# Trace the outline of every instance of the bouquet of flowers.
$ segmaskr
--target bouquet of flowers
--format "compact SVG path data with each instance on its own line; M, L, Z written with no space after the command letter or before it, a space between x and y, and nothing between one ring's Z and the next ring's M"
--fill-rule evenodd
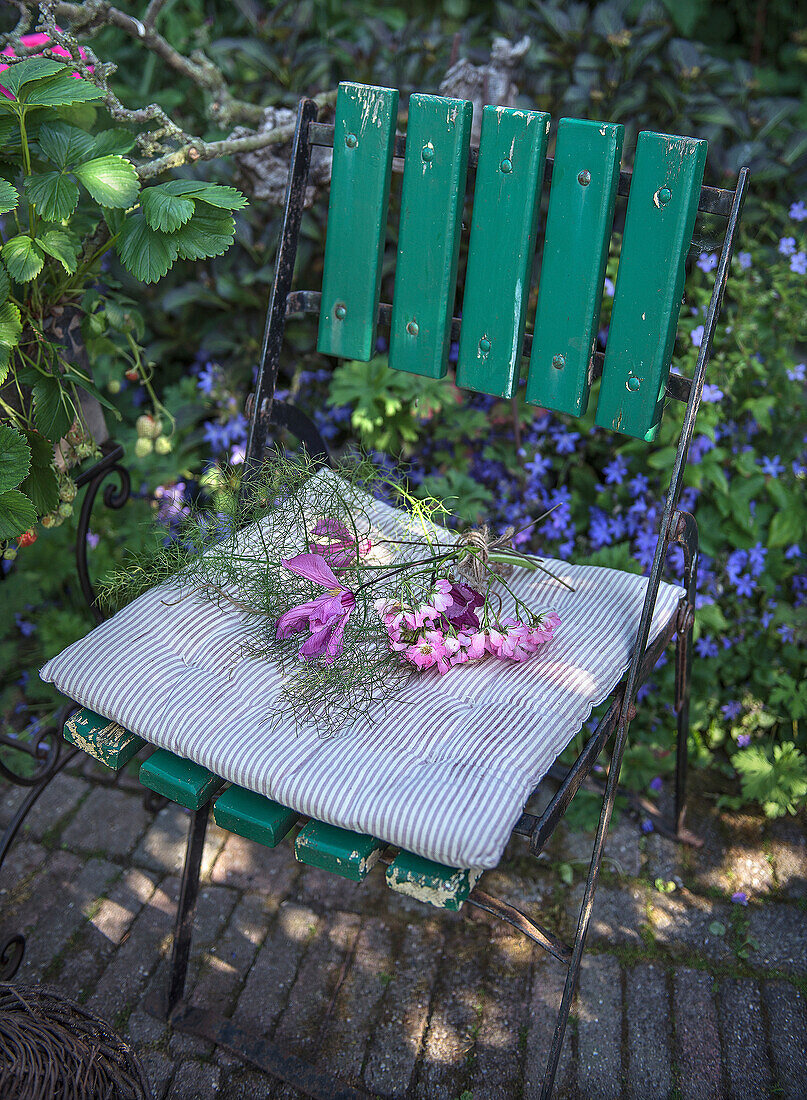
M485 660L524 661L551 639L561 620L554 611L530 609L518 598L508 580L514 569L546 570L539 559L523 555L508 546L514 532L493 539L485 528L460 534L439 524L447 511L438 500L414 498L399 478L381 473L369 461L358 459L335 470L317 470L308 459L276 453L235 493L218 497L216 510L200 511L183 518L170 542L106 582L104 593L107 603L133 597L157 583L165 586L167 600L201 597L238 611L247 629L243 645L248 657L278 661L285 674L280 708L291 706L298 721L315 722L323 734L330 734L430 669L443 676L455 667ZM378 504L373 494L395 499L398 508Z

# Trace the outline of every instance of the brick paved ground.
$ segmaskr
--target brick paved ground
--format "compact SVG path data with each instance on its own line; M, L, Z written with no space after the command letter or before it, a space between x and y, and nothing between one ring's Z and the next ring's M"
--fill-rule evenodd
M562 968L504 927L469 914L445 915L389 893L378 866L362 887L295 863L287 843L272 852L211 827L208 837L190 975L193 997L380 1097L488 1100L536 1097L561 987ZM561 1098L807 1098L807 844L803 822L765 823L747 816L717 817L696 804L688 820L707 841L702 851L682 850L624 819L611 836L608 866L596 899L590 943L558 1078ZM148 814L136 778L124 777L120 790L99 784L100 769L88 763L53 781L0 874L0 935L23 929L30 941L17 983L48 982L101 1014L135 1042L159 1098L292 1098L298 1094L199 1040L171 1032L144 1011L144 999L163 982L188 815L176 806ZM582 889L589 838L573 833L559 840L539 863L514 846L502 867L484 877L482 885L569 932ZM0 825L8 820L21 792L0 790ZM557 871L559 862L571 862L575 882L566 886ZM748 891L748 909L730 902L734 890Z

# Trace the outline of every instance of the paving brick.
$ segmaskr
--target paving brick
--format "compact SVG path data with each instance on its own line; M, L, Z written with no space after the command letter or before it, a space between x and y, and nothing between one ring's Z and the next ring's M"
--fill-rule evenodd
M675 1054L682 1100L720 1100L722 1093L721 1049L716 1006L712 994L714 980L708 972L681 967L674 975L673 984L675 1035Z
M293 903L282 903L279 908L276 920L264 941L244 984L233 1015L234 1021L244 1028L266 1034L273 1028L285 1004L296 975L300 960L309 942L319 930L320 918L311 910Z
M600 884L596 890L588 936L588 943L598 943L604 941L611 944L638 944L642 942L641 929L647 922L646 905L651 893L644 884L638 882L619 886ZM584 890L584 883L580 882L569 892L566 902L566 914L570 929L576 929Z
M353 913L335 913L321 922L318 932L311 940L301 962L286 1005L282 1012L273 1039L283 1049L309 1062L315 1059L323 1030L328 1024L341 983L344 981L359 932L359 918ZM278 1097L289 1100L293 1094L285 1087L278 1092Z
M165 874L177 875L181 873L184 863L188 831L191 819L189 811L175 803L169 803L156 815L131 856L132 862L136 865ZM208 825L200 873L202 880L206 880L228 834L217 827L211 818Z
M702 897L685 889L667 895L654 890L649 896L649 925L656 943L664 946L673 954L697 954L715 962L734 961L728 937L713 934L709 929L711 922L718 921L728 929L733 908L732 904Z
M0 870L0 906L4 907L11 904L23 881L41 869L48 858L48 850L32 840L18 838L14 842Z
M792 898L807 898L807 833L802 822L781 818L770 825L770 845L778 887L783 894Z
M379 918L370 918L361 925L350 967L324 1026L322 1040L317 1060L321 1068L346 1080L355 1086L359 1086L366 1048L375 1024L380 1004L392 975L392 933L386 922Z
M19 932L28 935L47 914L61 896L66 884L70 883L78 874L82 865L81 859L71 853L59 851L44 857L39 874L31 875L10 892L4 902L0 928L3 935Z
M803 993L786 981L774 981L763 984L763 998L768 1020L768 1032L775 1076L775 1084L784 1100L803 1100L807 1095L807 1011L807 1002Z
M72 850L81 851L95 851L102 850L113 856L124 857L132 850L150 822L150 816L145 809L142 798L111 787L98 786L93 789L63 833L61 839L62 844Z
M635 1100L646 1100L648 1096L669 1097L672 1087L671 1016L666 972L654 964L640 964L626 971L625 994L628 1058L627 1076L628 1096Z
M566 968L556 960L536 950L533 965L532 989L527 1020L524 1067L524 1100L538 1100L544 1076L566 977ZM573 1078L572 1042L574 1026L572 1022L567 1028L556 1072L554 1096L561 1100L577 1091Z
M765 826L762 821L745 814L725 814L722 818L708 817L698 826L698 832L705 842L692 871L691 881L700 888L717 889L727 894L740 890L756 895L766 894L775 888L773 869L763 845Z
M642 834L635 821L623 814L617 823L610 828L606 840L603 865L605 869L629 877L637 877L641 870L641 843ZM574 861L583 875L587 874L594 846L594 832L573 830L562 824L556 831L550 847L553 858L566 861Z
M254 961L273 914L263 897L257 894L246 894L238 901L221 936L207 948L203 958L197 982L193 990L194 1002L202 1005L215 1004L218 1011L227 1011L233 1007L237 995Z
M719 1016L724 1055L723 1059L732 1100L757 1100L771 1095L772 1081L763 1027L760 988L753 979L725 979L721 982L718 998Z
M432 987L443 950L444 936L438 920L430 920L407 926L396 944L388 981L373 1032L371 1046L367 1056L364 1073L365 1084L370 1090L392 1097L402 1097L406 1095L415 1070L428 1020Z
M138 1051L138 1056L153 1092L155 1100L164 1100L174 1073L174 1065L166 1054L157 1050Z
M752 955L749 961L755 966L776 968L788 972L807 972L807 936L805 932L807 918L799 905L784 903L767 903L762 905L750 906L748 910L750 934L758 940L759 947Z
M485 981L482 1017L476 1040L474 1064L469 1086L471 1092L493 1100L509 1100L520 1092L522 1075L520 1043L520 1028L527 1016L534 946L526 937L499 924L492 933Z
M157 879L133 867L123 872L119 879L107 890L107 896L101 899L96 912L88 921L73 949L64 956L63 965L56 979L57 985L72 997L81 997L92 988L117 948L123 940L135 918L154 892Z
M278 1085L275 1079L255 1069L244 1067L240 1065L230 1071L224 1069L222 1079L220 1095L228 1100L269 1100L276 1095Z
M86 921L93 911L108 884L119 875L119 868L107 861L91 859L73 876L62 880L59 891L52 896L51 903L43 912L35 927L33 935L29 937L23 962L18 974L18 979L23 982L41 978L47 966L66 949L71 937Z
M358 883L329 871L298 864L299 876L296 881L295 891L300 902L311 907L321 915L336 910L363 914L370 909L383 912L387 908L388 896L391 892L386 885L384 864L377 864L369 873L363 882ZM287 850L283 853L289 859L294 859L293 854ZM423 913L423 903L419 910Z
M481 1024L484 1001L484 981L488 951L488 930L479 923L463 922L450 928L433 995L431 1012L418 1079L417 1094L429 1100L453 1100L466 1089L477 1034Z
M186 1061L177 1066L166 1100L209 1100L218 1093L221 1076L220 1068L216 1064Z
M619 964L612 956L587 954L582 959L577 1000L574 1009L577 1019L578 1051L578 1083L581 1095L594 1100L615 1100L622 1095L622 1070L621 1047L622 1025L622 977Z
M298 875L298 868L291 848L286 840L273 849L221 829L223 842L211 869L210 878L213 883L226 885L239 890L281 894L286 897Z
M126 1015L135 1005L151 973L155 968L163 951L167 948L174 921L179 890L179 881L172 877L163 880L133 923L127 937L102 975L88 1003L88 1007L113 1023L115 1016Z
M681 844L656 832L647 835L644 841L645 845L643 867L643 874L650 882L654 882L658 878L668 881L674 881L679 886L682 881L686 854Z
M23 827L24 832L40 839L45 834L55 830L58 836L58 826L79 804L91 789L90 784L85 780L61 772L44 789L29 813Z
M5 829L25 796L25 791L22 787L13 786L4 780L0 784L0 829Z

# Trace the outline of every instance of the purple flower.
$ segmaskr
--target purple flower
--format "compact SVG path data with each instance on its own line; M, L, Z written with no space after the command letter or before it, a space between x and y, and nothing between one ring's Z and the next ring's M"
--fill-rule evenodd
M752 258L750 252L740 252L738 255L738 261L741 269L746 270L752 266Z
M752 576L757 577L763 572L767 553L767 549L759 542L748 551L748 556L749 568Z
M785 551L784 556L786 560L800 559L802 555L799 544L797 543L792 545Z
M484 597L476 590L461 582L456 582L449 588L450 604L442 613L451 625L458 629L465 628L479 628L480 624L475 610L485 603Z
M696 266L705 273L709 273L716 268L718 261L717 254L702 252L699 257Z
M778 244L778 252L785 257L793 256L796 251L796 242L794 237L783 237Z
M28 637L35 633L36 629L35 624L24 620L20 614L16 612L15 617L16 625L23 637Z
M322 557L333 567L340 567L352 564L359 555L368 553L371 548L371 540L357 541L344 525L332 518L319 520L311 532L315 539L324 540L312 542L311 547L313 553Z
M719 650L717 643L711 635L701 635L694 644L699 656L706 658L718 656Z
M803 363L795 365L792 370L788 369L786 373L789 380L803 382L807 376L807 364Z
M807 205L802 201L792 203L789 209L789 217L793 220L799 222L807 219Z
M725 718L729 720L733 720L739 717L742 712L742 706L738 701L734 700L721 706L721 711Z
M732 894L731 901L736 904L747 906L748 904L748 898L746 893L742 891L737 891Z
M733 583L738 596L748 598L752 596L755 587L752 578L747 574L740 574Z
M748 733L743 733L738 735L737 740L738 747L743 748L748 747L751 741L751 735Z
M655 792L661 791L663 787L663 779L659 776L655 776L651 781L649 785L649 789Z
M786 624L782 624L777 628L777 632L782 639L787 643L792 644L795 640L795 633L793 628Z
M705 384L703 388L702 397L703 401L707 403L714 403L718 402L724 397L724 393L720 390L718 386L713 384Z
M207 395L210 395L220 380L220 371L216 364L209 362L200 370L197 383L198 390Z
M604 281L604 293L608 296L613 297L614 295L615 287L613 282L610 278L606 277Z
M299 554L290 559L283 559L282 564L292 572L321 585L328 589L326 593L306 603L294 607L279 617L276 627L276 637L280 640L289 639L292 634L309 629L310 635L300 648L299 656L306 658L325 656L325 663L332 663L343 651L343 634L348 617L355 606L355 595L341 585L324 558L315 554Z
M790 262L790 268L791 272L802 275L807 274L807 252L800 251L791 257Z
M785 465L781 462L779 454L774 456L764 456L758 461L763 473L776 479L785 469Z
M624 458L621 454L617 454L613 461L606 465L603 470L605 477L606 485L621 485L628 471L628 467Z
M91 549L95 549L98 545L100 541L100 536L90 531L88 531L86 538L87 543Z
M703 340L705 330L703 325L699 325L694 328L690 334L693 347L700 348Z
M575 444L580 438L580 433L568 431L562 428L553 433L557 455L569 454L573 454L575 450Z
M654 831L654 827L653 822L648 818L644 818L641 823L641 828L643 833L647 834Z

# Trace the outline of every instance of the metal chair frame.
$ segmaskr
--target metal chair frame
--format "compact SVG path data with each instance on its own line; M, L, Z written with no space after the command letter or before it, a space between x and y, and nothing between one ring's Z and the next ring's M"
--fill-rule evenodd
M689 843L696 839L684 829L690 684L698 546L697 523L692 515L678 508L686 463L748 183L748 169L741 168L734 191L703 186L698 209L728 218L693 379L671 374L666 396L687 403L629 670L595 730L570 768L555 766L550 774L560 780L556 793L540 816L524 812L513 831L528 840L532 854L540 853L607 744L613 739L610 764L574 942L568 945L508 905L473 890L469 901L510 922L567 966L567 975L540 1095L545 1100L551 1095L588 931L608 827L611 820L630 723L636 714L636 694L670 641L676 636L675 709L677 713L676 774L673 822L666 822L655 808L648 809L658 830ZM259 465L269 443L272 428L285 427L323 464L329 461L327 448L314 424L298 409L274 398L286 321L289 316L319 312L320 293L291 290L312 146L333 146L334 127L317 122L317 103L304 98L299 106L292 151L284 214L255 394L248 399L249 427L245 476ZM238 1031L223 1018L182 1002L208 810L197 811L190 827L167 995L160 1009L179 1027L223 1044L317 1097L355 1096L359 1094L278 1051L271 1044ZM683 548L685 593L677 612L652 646L646 645L668 548L675 543ZM618 193L626 196L630 186L630 172L621 172ZM391 305L380 304L379 322L390 323ZM405 137L395 136L395 158L404 156ZM592 358L592 377L602 373L602 354ZM457 339L462 320L453 318L452 337ZM475 167L478 151L472 147L468 166ZM524 355L530 354L531 337L525 337ZM548 157L546 179L551 177L552 160Z

